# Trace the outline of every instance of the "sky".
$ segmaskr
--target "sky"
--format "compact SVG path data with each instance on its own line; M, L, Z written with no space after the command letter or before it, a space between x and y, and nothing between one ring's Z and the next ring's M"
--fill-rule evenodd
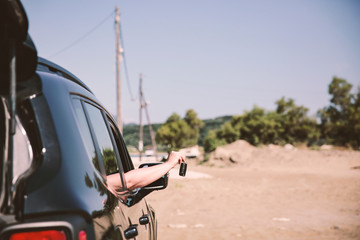
M150 102L148 109L152 123L163 123L171 114L176 113L183 117L188 109L194 109L200 119L210 119L226 115L240 115L256 105L270 111L276 109L275 102L282 97L295 99L295 104L309 108L309 115L315 115L317 110L329 105L328 86L334 76L345 79L353 85L354 92L360 84L360 1L356 0L195 0L95 0L60 1L49 0L22 0L29 19L29 32L37 48L39 56L46 58L66 68L88 85L111 114L116 115L115 6L119 6L124 52L129 78L127 82L124 74L125 68L121 65L122 79L122 110L124 123L139 123L139 105L137 100L133 101L131 95L138 98L139 74L143 74L143 89L146 100Z

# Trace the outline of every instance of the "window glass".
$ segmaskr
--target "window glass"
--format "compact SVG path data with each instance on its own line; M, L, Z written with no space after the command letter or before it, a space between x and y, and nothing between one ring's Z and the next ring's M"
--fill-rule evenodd
M134 169L133 162L132 164L131 158L128 152L125 144L123 139L119 133L116 129L115 125L109 120L112 131L116 142L118 150L119 148L119 153L122 164L124 168L124 172L127 172L133 169Z
M93 127L94 132L104 164L106 174L108 175L119 172L119 170L113 145L105 122L101 111L97 108L92 105L85 103L85 104L89 118Z
M79 99L74 99L74 105L75 111L79 121L80 126L80 130L85 142L87 149L87 151L90 157L93 164L98 171L101 172L100 170L99 163L97 158L93 141L91 135L88 123L87 122L82 105Z

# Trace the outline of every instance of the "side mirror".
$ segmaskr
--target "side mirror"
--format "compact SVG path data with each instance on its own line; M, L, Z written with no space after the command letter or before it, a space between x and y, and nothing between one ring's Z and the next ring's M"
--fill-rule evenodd
M142 199L147 195L156 190L161 190L166 188L168 184L168 181L169 173L167 173L157 180L150 184L142 188L138 189L135 194L133 194L128 197L126 202L123 202L128 206L132 206L139 202ZM139 166L139 168L142 168L151 167L155 165L161 164L163 163L144 163Z
M151 191L157 190L161 190L166 188L168 184L168 179L169 173L164 174L162 177L150 184L142 188L142 189L147 190L153 190ZM161 163L144 163L140 165L139 168L143 168L150 167L160 164L163 164Z

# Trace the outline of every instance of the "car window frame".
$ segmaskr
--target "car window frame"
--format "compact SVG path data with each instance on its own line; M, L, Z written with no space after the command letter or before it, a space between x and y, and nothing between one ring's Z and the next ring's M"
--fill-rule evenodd
M112 145L113 145L115 154L119 169L119 173L121 182L122 190L120 191L125 191L127 190L127 186L126 184L124 168L122 162L119 151L120 151L119 147L115 139L114 133L113 132L110 126L109 119L109 117L106 112L102 109L100 109L104 120L109 134L111 139Z
M124 153L124 159L121 159L123 164L124 170L125 173L134 169L134 166L130 155L128 151L124 140L122 135L119 130L116 126L115 122L110 118L109 119L109 124L112 131L116 131L114 132L113 132L116 144L120 150Z
M102 117L107 129L112 145L114 150L115 156L119 170L118 171L121 183L122 188L120 191L124 192L128 191L127 185L125 180L124 169L121 158L119 153L120 149L115 139L115 137L110 125L109 121L113 123L112 119L106 110L100 105L90 99L82 97L83 96L73 95L73 100L79 100L86 119L86 120L95 150L97 159L98 159L100 171L101 176L106 180L107 179L107 175L105 170L105 166L96 134L87 109L85 104L88 104L100 110ZM115 127L117 130L119 128Z

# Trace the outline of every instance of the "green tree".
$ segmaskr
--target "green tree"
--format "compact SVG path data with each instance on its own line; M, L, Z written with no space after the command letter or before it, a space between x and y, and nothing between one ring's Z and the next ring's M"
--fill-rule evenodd
M179 115L175 113L174 112L167 120L157 131L156 134L156 141L160 144L164 145L167 149L168 151L172 149L177 150L186 146L186 144L191 135L191 130L189 126L184 120L180 119Z
M338 111L335 111L340 115L345 116L348 114L348 110L351 104L354 97L354 95L350 93L350 92L352 88L352 84L348 83L345 79L337 78L339 77L334 77L331 83L330 82L328 93L333 96L332 97L330 101L333 104L329 106L334 108Z
M265 142L268 137L267 134L270 127L271 129L271 122L267 118L267 114L264 109L257 106L253 106L255 107L250 111L245 112L239 119L236 119L237 124L240 131L240 137L245 140L254 145L258 145Z
M191 109L187 111L185 117L184 116L184 121L187 123L191 130L190 133L190 135L187 141L187 145L190 146L196 145L198 143L200 127L201 129L204 125L203 121L202 120L198 118L197 113L192 109Z
M157 130L156 135L156 141L161 144L165 146L169 150L173 149L177 150L181 148L192 146L198 143L199 135L199 131L205 124L198 118L196 112L191 109L186 112L184 119L181 119L177 113L172 114L162 126Z
M179 115L177 113L173 113L167 120L166 123L175 122L180 120L181 119Z
M278 131L280 139L288 143L303 142L313 143L317 140L320 134L317 125L316 119L312 119L307 116L308 110L305 106L299 106L295 105L295 101L291 98L287 100L283 97L276 102L277 106L276 112L279 116L280 125L280 129Z
M218 146L226 144L226 142L217 136L217 131L215 130L209 130L207 135L205 136L204 141L204 148L205 152L210 152L215 150Z
M302 106L297 106L292 98L287 100L284 97L276 102L277 106L276 111L267 111L255 105L252 110L244 112L244 114L239 116L233 116L231 120L223 124L219 130L209 133L205 139L204 146L206 145L206 151L214 150L218 146L221 144L234 142L238 139L243 139L254 145L275 143L273 144L280 144L300 142L304 142L313 143L318 139L319 133L317 126L316 120L308 117L307 115L308 109Z
M221 127L220 131L218 132L218 136L222 139L227 143L230 143L236 141L240 136L240 132L236 127L235 125L235 128L231 122L225 122Z
M222 125L226 122L231 120L233 116L222 116L214 119L209 119L203 120L205 126L200 129L200 136L198 142L199 145L204 146L204 140L205 138L208 134L210 130L215 130L220 129Z
M351 146L357 150L360 146L360 87L355 95L351 93L352 85L345 80L337 77L334 77L329 85L328 91L331 96L330 105L320 110L318 114L321 121L321 131L322 137L327 143L344 146L347 145Z

